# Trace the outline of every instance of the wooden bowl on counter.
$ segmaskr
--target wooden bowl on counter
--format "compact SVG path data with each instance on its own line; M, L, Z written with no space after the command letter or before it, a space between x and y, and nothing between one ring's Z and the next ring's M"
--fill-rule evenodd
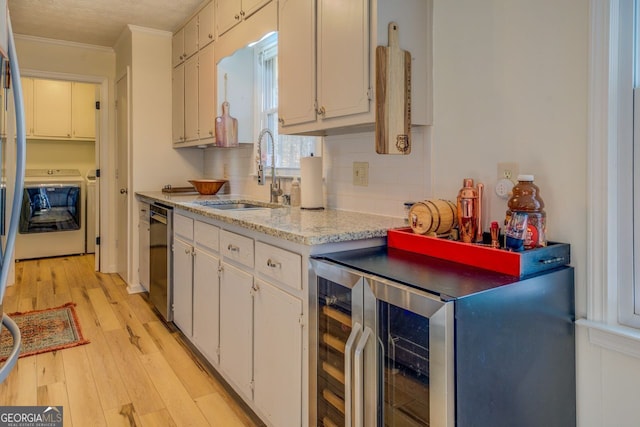
M227 180L203 179L199 179L197 180L189 180L189 181L201 195L213 195L217 193L221 189L224 184L228 182Z

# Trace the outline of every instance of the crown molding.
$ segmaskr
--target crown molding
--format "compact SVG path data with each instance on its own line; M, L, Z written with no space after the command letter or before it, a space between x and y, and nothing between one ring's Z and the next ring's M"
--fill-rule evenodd
M15 39L19 41L26 41L44 44L56 45L70 47L86 49L102 52L110 53L114 53L114 49L110 47L88 44L63 40L40 37L28 35L16 34Z

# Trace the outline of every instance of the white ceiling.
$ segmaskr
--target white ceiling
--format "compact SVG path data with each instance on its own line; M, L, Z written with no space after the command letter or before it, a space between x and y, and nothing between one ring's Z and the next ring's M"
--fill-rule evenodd
M202 4L204 0L9 0L8 4L14 34L27 35L109 47L113 47L119 36L127 24L131 24L161 30L174 31Z

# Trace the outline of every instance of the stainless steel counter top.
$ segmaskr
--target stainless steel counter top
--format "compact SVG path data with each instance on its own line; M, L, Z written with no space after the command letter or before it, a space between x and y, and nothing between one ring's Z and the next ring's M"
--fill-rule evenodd
M288 206L266 209L244 210L220 210L198 204L203 201L228 201L255 202L255 200L243 196L233 195L209 196L168 194L158 191L154 192L136 192L137 198L151 202L158 202L206 217L270 235L296 243L307 245L316 245L374 238L386 237L387 229L405 227L404 219L370 214L330 209L318 210L305 210Z

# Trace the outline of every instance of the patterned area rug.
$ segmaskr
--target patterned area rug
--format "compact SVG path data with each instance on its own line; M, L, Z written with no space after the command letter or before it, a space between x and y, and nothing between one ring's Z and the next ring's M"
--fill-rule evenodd
M12 313L8 315L15 321L21 332L22 344L19 358L77 346L89 343L83 336L74 307L76 303L68 303L60 307L21 313ZM0 362L5 361L11 351L13 344L13 338L7 329L3 328L0 337Z

